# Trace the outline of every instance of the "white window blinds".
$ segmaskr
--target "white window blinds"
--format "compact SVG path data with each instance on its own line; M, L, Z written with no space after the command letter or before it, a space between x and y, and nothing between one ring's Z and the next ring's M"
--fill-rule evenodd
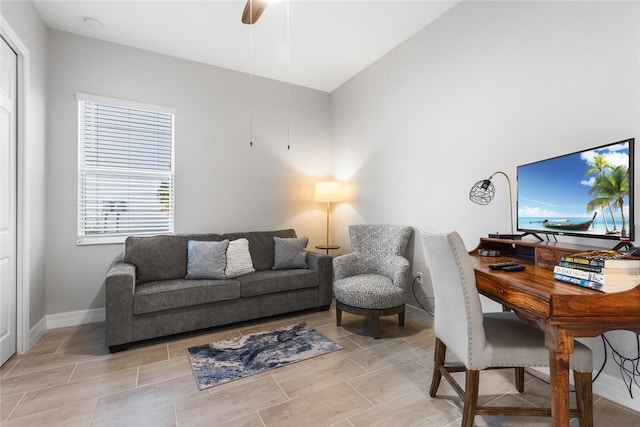
M174 233L174 111L170 109L77 93L79 117L78 128L78 244L123 242L127 235Z

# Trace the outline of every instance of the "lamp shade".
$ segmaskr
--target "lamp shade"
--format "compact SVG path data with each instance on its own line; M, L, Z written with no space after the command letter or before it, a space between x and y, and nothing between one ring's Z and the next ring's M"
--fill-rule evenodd
M471 189L469 195L470 200L475 203L481 205L486 205L491 202L495 195L495 188L493 184L489 179L485 179L477 182Z
M315 192L314 201L321 202L338 202L342 200L342 186L340 182L318 182L315 188Z

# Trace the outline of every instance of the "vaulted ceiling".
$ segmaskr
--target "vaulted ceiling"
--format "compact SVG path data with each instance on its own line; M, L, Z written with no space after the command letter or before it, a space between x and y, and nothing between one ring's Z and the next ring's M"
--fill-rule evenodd
M48 27L107 41L261 76L330 92L453 7L458 1L413 0L283 0L269 3L260 19L253 25L241 24L241 16L247 0L143 0L129 1L107 0L36 0L34 4Z

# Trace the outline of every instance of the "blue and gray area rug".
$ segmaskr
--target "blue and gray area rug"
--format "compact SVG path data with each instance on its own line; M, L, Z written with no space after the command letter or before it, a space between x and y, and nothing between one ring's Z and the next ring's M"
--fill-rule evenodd
M200 390L279 367L342 349L340 345L325 337L304 323L299 323L270 331L255 333L228 340L188 348L187 352Z

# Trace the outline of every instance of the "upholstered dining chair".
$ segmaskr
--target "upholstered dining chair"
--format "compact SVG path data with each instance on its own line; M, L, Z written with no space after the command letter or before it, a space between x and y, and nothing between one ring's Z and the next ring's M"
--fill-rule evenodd
M398 314L399 325L404 326L407 274L409 263L403 256L412 232L412 227L395 225L350 225L349 232L352 252L333 259L334 277L334 291L336 302L336 324L341 327L343 311L355 314L367 316L370 320L373 338L377 340L380 336L380 316Z
M551 416L550 408L478 406L478 395L480 371L497 368L516 368L516 388L522 393L524 386L524 367L549 367L549 354L542 331L522 320L514 312L483 313L476 285L474 271L468 253L460 236L455 232L443 234L421 232L421 238L435 297L435 320L434 327L436 338L434 354L434 367L430 391L431 396L435 398L442 376L448 381L463 401L462 427L472 427L475 415L504 415ZM576 410L570 411L573 417L580 417L580 426L591 426L593 421L592 377L592 355L590 350L579 342L575 342L574 351L570 359L570 366L573 370L576 393ZM451 350L463 364L457 366L445 361L446 349ZM465 371L464 390L451 373Z

